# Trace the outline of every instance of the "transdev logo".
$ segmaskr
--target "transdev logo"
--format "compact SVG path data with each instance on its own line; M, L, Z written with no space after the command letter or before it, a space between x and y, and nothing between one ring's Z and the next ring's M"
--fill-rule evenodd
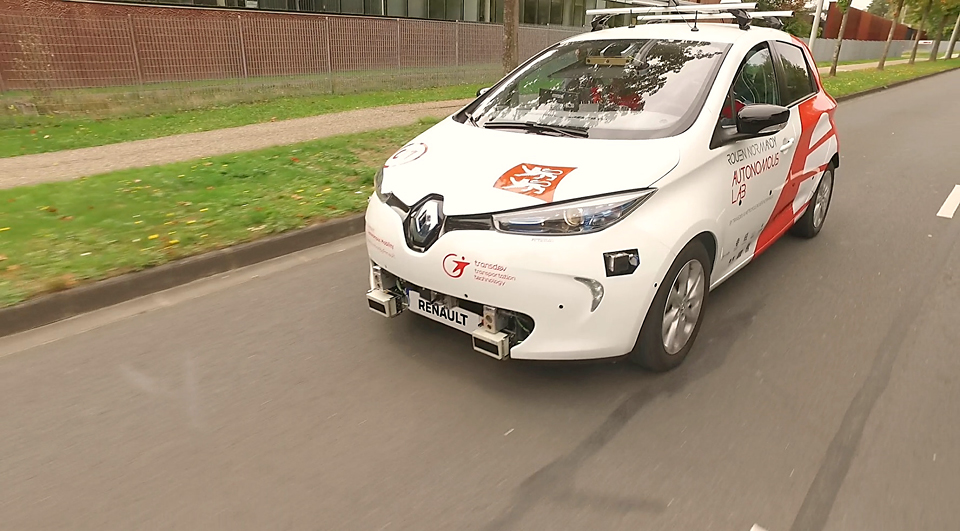
M447 275L453 278L460 278L464 273L466 267L471 263L462 256L452 253L447 255L446 255L443 261L443 268Z
M553 200L555 190L561 180L577 168L567 167L546 166L531 164L519 164L505 173L495 182L494 187L500 189L534 197L549 202Z

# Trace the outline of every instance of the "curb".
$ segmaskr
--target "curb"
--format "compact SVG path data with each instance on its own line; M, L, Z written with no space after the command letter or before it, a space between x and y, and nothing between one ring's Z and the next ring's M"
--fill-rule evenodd
M327 243L363 232L365 226L363 214L358 214L227 248L186 258L152 268L95 282L60 292L41 296L7 308L0 308L0 337L22 332L201 279ZM960 70L958 67L835 98L838 103L946 73Z
M148 269L94 282L64 291L41 296L13 306L0 309L0 337L32 329L194 281L320 245L363 232L365 226L363 214L359 214L326 222L227 248L189 257Z
M849 100L883 91L903 85L919 81L943 74L960 70L960 67L956 67L918 77L896 82L886 85L870 89L860 92L834 98L838 103L840 102Z

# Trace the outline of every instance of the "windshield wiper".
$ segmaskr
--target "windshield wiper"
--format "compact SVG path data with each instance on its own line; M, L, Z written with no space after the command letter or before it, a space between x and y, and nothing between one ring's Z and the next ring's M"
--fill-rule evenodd
M466 112L464 113L466 117L468 122L475 127L480 127L480 126L476 117L472 113Z
M563 136L579 138L588 138L588 130L585 128L581 128L569 126L552 125L535 122L503 121L489 121L483 124L483 128L496 129L518 129L530 131L538 134L549 133L554 133Z

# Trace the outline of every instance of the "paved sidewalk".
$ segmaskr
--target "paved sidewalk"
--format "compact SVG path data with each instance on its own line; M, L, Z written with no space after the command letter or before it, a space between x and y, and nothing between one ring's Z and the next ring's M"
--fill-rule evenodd
M838 65L837 71L840 72L855 71L876 68L879 62L870 62L868 63L863 63L842 65ZM885 63L885 66L891 66L909 63L908 59L902 59L892 60L888 59ZM819 73L828 73L831 67L827 66L825 67L818 67ZM918 57L916 63L928 61L927 57L922 58ZM960 52L954 52L953 58L956 58L960 57ZM946 60L946 53L945 50L940 60Z
M413 124L424 118L445 118L472 100L467 99L371 108L290 120L193 133L72 150L0 159L0 189L71 179L124 169L150 166L301 142L326 137Z
M870 63L863 63L842 65L838 65L837 70L839 72L843 72L863 70L876 68L879 62L872 62ZM906 64L909 60L887 60L884 66L889 66L901 64ZM819 73L828 73L831 67L827 66L825 67L818 67Z

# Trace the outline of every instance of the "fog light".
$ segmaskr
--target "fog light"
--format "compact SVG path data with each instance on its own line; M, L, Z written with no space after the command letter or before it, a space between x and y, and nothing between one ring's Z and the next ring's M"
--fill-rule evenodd
M590 289L592 297L591 312L595 311L601 302L604 295L604 287L597 281L592 279L577 277L575 277L575 280L582 283Z
M604 253L604 263L607 277L629 275L636 271L640 263L639 253L637 249L619 251Z

